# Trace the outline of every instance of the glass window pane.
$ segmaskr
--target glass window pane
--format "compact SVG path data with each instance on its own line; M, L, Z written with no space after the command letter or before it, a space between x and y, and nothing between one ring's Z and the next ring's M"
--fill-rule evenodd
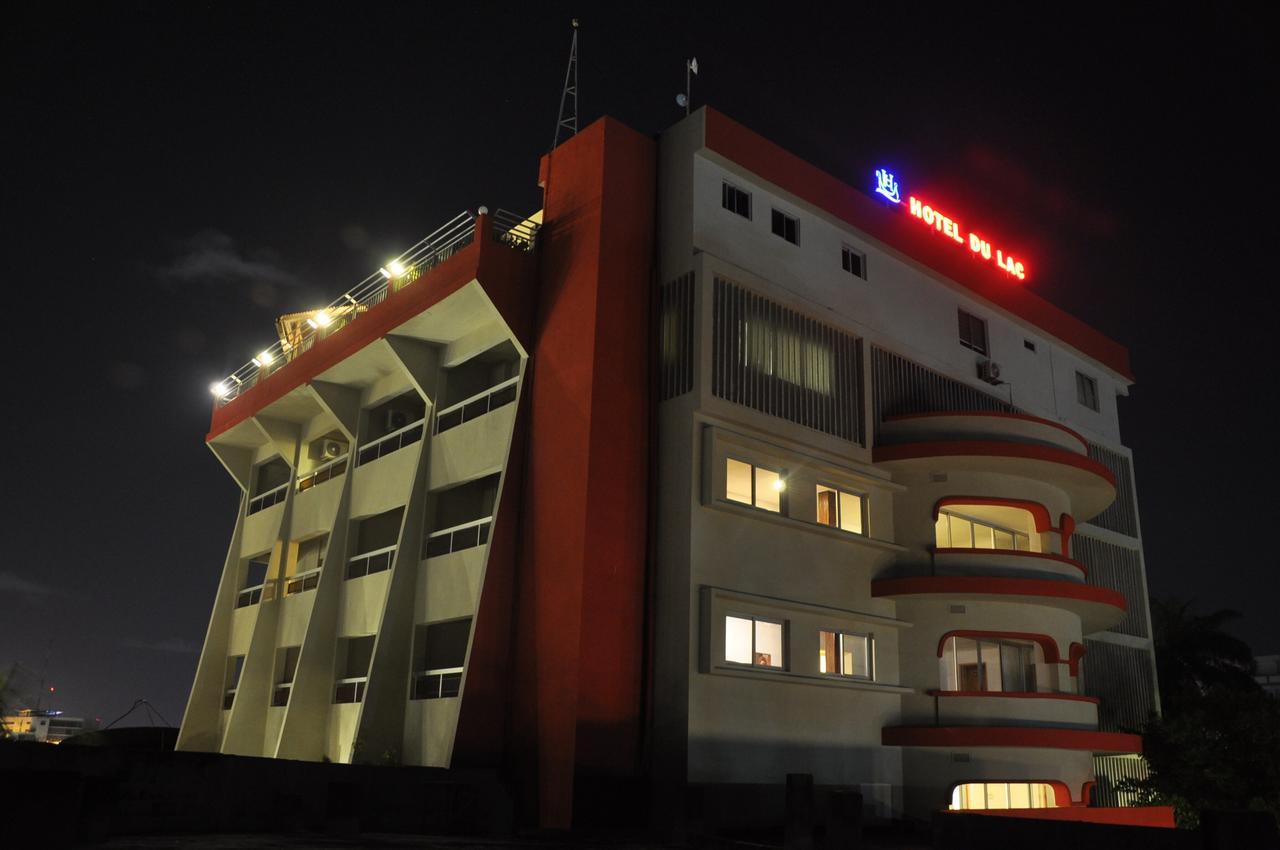
M759 666L779 668L783 667L782 624L764 621L755 621L755 645L753 663Z
M837 651L837 640L835 632L821 631L819 635L819 673L829 674L838 672L836 665Z
M936 546L939 548L950 548L951 544L949 519L946 514L940 513L935 524L935 534Z
M780 474L774 471L756 467L755 472L755 505L760 508L774 512L780 511L781 494L784 484Z
M1030 805L1034 808L1043 808L1054 807L1057 805L1055 796L1053 792L1052 786L1046 783L1030 783Z
M991 809L1009 809L1009 789L1007 783L986 783L986 790L987 804L986 808Z
M989 527L975 523L973 524L974 542L975 548L987 549L991 549L995 548L994 541L994 530Z
M726 462L726 499L750 505L752 502L752 492L751 488L752 472L751 465L735 459L729 458Z
M837 491L832 488L821 485L816 485L816 523L834 527L838 525L839 517L838 495Z
M951 546L958 548L973 548L972 532L972 523L968 520L951 514L950 518Z
M1014 542L1014 536L1012 533L996 529L994 533L995 545L995 549L1010 550L1015 549Z
M940 677L941 689L949 691L960 690L956 668L956 638L949 638L944 645L943 655L940 661Z
M977 641L971 638L954 638L958 686L957 690L970 692L983 690L982 680Z
M731 616L727 616L725 620L725 661L748 664L752 663L752 620Z
M979 644L982 664L982 686L979 690L998 692L1002 690L1001 683L1000 644L993 642L984 641Z
M1030 653L1025 645L1002 643L1000 648L1002 679L1002 690L1008 692L1027 692L1027 669Z
M1032 808L1031 804L1030 785L1023 783L1011 783L1009 787L1009 807L1015 809Z
M842 530L860 534L864 533L862 511L863 497L857 494L847 493L842 491L839 495L840 509L840 526Z
M870 673L869 656L869 641L866 636L858 635L841 635L841 642L842 653L841 660L841 674L861 678L869 678Z

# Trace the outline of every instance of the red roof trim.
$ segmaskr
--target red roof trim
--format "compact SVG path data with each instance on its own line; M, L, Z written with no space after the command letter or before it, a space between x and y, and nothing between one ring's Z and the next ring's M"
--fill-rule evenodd
M946 276L978 296L1041 329L1132 382L1133 378L1128 349L1022 286L1009 283L1002 272L980 265L928 230L917 226L904 215L895 215L864 192L859 191L713 109L705 108L705 147L762 178Z
M1101 477L1113 487L1117 485L1114 474L1104 465L1087 457L1060 448L1033 444L996 441L959 440L912 443L874 447L873 462L878 463L932 457L959 456L979 456L1017 458L1046 461L1074 467Z
M979 594L1035 596L1069 599L1108 605L1123 611L1127 610L1127 602L1122 594L1108 589L1066 581L1025 578L998 578L963 576L923 576L872 580L872 597L931 594Z
M938 411L933 412L894 415L883 418L885 422L905 421L915 419L952 416L963 417L987 417L1023 420L1055 428L1078 440L1087 452L1089 444L1085 438L1074 430L1060 423L1033 415L1000 411Z
M965 726L921 727L901 726L882 728L882 745L889 746L957 747L1003 747L1063 749L1115 753L1143 753L1141 735L1060 728Z

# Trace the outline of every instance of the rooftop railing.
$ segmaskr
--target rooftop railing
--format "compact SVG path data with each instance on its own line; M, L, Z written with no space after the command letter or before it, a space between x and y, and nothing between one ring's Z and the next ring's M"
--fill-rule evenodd
M310 349L317 338L323 338L355 320L385 299L389 291L397 291L413 283L426 272L443 262L474 241L476 215L468 211L458 215L365 279L307 320L299 339L293 342L278 341L222 380L211 386L217 405L224 405L288 362ZM518 250L531 251L535 245L539 225L510 212L500 209L490 215L495 240Z

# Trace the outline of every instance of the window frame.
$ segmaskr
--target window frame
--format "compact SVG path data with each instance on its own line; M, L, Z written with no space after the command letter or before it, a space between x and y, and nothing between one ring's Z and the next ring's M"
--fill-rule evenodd
M781 238L791 244L800 246L800 221L798 217L789 214L776 207L771 207L771 218L770 225L772 234ZM788 238L788 225L790 225L790 234L795 238ZM777 229L781 221L781 232Z
M785 469L776 469L726 453L724 457L724 465L725 483L722 489L722 497L728 503L779 516L788 516L786 499L787 489L786 485L787 477ZM729 496L728 479L728 469L731 461L743 464L750 468L751 493L751 502L747 503ZM778 501L778 506L776 510L760 505L757 492L757 471L763 471L775 474L782 485L777 491Z
M1075 371L1076 378L1077 400L1078 404L1094 412L1100 412L1100 395L1097 379L1079 370ZM1091 395L1092 404L1088 403Z
M789 629L789 621L771 616L747 613L736 610L728 610L720 615L721 633L726 633L727 621L731 618L751 622L751 655L752 659L750 663L731 660L727 657L727 648L722 644L720 663L736 669L751 669L775 672L787 672L790 668L788 661L790 652ZM781 634L781 663L777 665L767 665L756 662L757 653L757 624L762 622L778 626Z
M959 334L959 341L962 346L969 349L982 356L991 357L991 351L988 320L969 312L963 307L957 307ZM982 342L981 347L972 340L974 323L981 327L982 333Z
M831 483L826 483L822 480L816 480L814 484L815 490L815 524L845 533L869 538L869 494ZM818 488L824 488L836 492L836 524L823 523L817 519L818 498L819 492ZM860 515L859 522L861 531L852 531L844 528L841 521L843 516L840 495L847 495L856 497L859 501Z
M846 243L842 243L841 250L841 262L842 270L857 278L864 280L868 280L867 267L867 253L851 246ZM858 261L858 268L855 270L849 261L850 257L856 257Z
M1011 535L1014 541L1014 548L1010 550L993 546L990 550L975 545L965 546L956 546L951 537L950 523L948 521L948 545L940 548L997 551L1036 552L1030 547L1031 535L1027 532L1010 528L986 519L977 518L967 514L944 507L938 509L938 516L935 520L935 548L937 543L937 523L943 516L959 518L973 525L981 526L992 530L994 539L994 532L998 531ZM1027 544L1025 549L1017 546L1018 539L1025 540Z
M722 180L722 208L749 221L753 220L753 204L752 193L726 180ZM738 195L746 198L746 212L744 213L735 205L730 205L731 193L738 193L734 197L735 203Z
M862 633L839 628L819 629L819 652L822 652L822 634L833 634L836 639L836 671L819 672L819 675L846 680L872 682L876 681L875 644L874 634L870 632ZM847 673L843 671L844 649L844 641L845 637L864 640L867 675L860 675L851 672Z
M1036 641L977 634L949 636L944 643L943 655L939 658L940 688L945 691L941 664L945 662L949 648L951 660L951 676L955 686L953 691L963 693L978 693L994 695L1025 693L1052 693L1052 682L1041 682L1037 670L1037 663L1048 665L1043 655L1043 648ZM1004 650L1006 646L1030 650L1028 669L1032 671L1030 679L1031 689L1011 690L1006 688ZM957 644L960 639L974 642L978 671L978 687L974 689L964 688L959 670ZM990 666L984 657L984 646L994 646L1000 688L996 690L986 686L991 680L986 668ZM1041 685L1045 685L1049 690L1041 691Z

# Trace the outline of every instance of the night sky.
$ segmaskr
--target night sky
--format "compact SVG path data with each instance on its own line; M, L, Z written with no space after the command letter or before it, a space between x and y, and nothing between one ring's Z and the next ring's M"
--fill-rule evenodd
M583 124L606 113L650 134L678 120L685 57L699 58L693 95L857 186L866 186L875 165L891 162L913 187L1028 254L1034 290L1130 347L1138 382L1120 408L1125 443L1133 447L1151 593L1192 599L1201 611L1230 606L1245 614L1236 629L1260 654L1280 652L1280 589L1273 535L1276 483L1274 266L1278 172L1273 128L1280 75L1266 39L1275 24L1221 4L1174 18L1106 10L1035 20L979 12L966 3L945 14L919 9L906 18L874 17L859 3L839 15L810 16L788 3L774 16L746 17L727 4L644 6L644 16L618 20L588 9L525 3L509 11L472 4L413 4L323 16L302 5L256 9L224 3L66 5L19 4L0 30L3 272L6 312L4 547L0 568L0 668L18 660L57 687L53 706L109 721L144 696L172 723L180 722L237 507L238 490L203 443L212 404L208 386L272 342L276 315L325 303L458 212L484 204L526 213L539 208L536 163L551 141L569 41L568 16L582 16L581 84Z

